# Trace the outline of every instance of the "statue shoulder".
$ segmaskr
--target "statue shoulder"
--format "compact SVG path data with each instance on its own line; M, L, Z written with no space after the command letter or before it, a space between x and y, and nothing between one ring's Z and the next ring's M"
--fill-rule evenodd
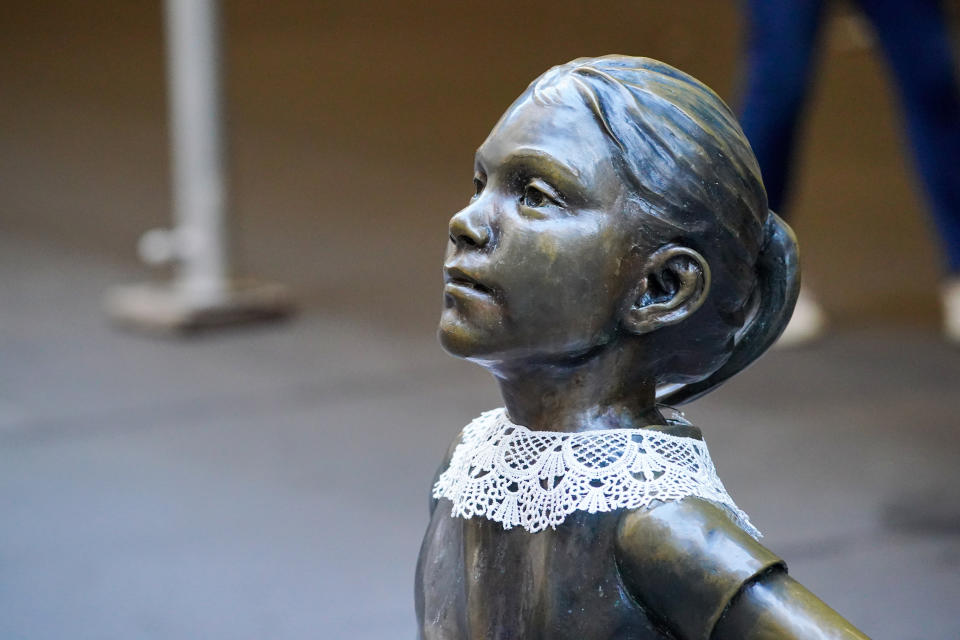
M439 500L433 496L433 490L441 476L448 468L453 457L455 450L463 442L463 431L461 431L455 437L449 446L434 475L430 487L429 512L432 516Z
M626 512L619 522L616 540L617 562L626 587L643 606L679 638L708 638L731 602L746 584L763 574L773 571L786 572L784 562L734 523L721 506L698 498L686 498L680 501L661 503L652 508Z

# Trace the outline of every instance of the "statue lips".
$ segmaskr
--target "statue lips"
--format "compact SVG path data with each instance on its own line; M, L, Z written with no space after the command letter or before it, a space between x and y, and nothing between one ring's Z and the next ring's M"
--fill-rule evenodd
M457 267L451 266L447 266L444 270L444 279L445 283L444 294L456 297L470 299L484 298L488 300L493 300L493 289L479 281L477 278Z

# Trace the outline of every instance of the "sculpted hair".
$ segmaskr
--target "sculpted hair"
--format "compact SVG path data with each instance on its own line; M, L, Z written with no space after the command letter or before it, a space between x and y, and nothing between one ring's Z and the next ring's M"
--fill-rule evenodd
M705 304L683 323L658 330L649 340L659 385L686 385L705 380L730 360L744 334L757 322L764 324L760 345L754 344L745 364L740 354L736 371L724 371L723 380L744 367L780 334L796 295L796 273L784 274L784 261L795 263L795 244L787 227L768 211L766 194L754 153L729 107L707 86L673 67L651 59L622 56L607 56L598 58L582 58L551 69L531 84L526 93L541 104L556 104L569 100L571 86L590 110L596 122L615 147L618 170L632 194L630 200L644 235L663 243L672 242L692 248L705 257L711 269L712 284ZM786 291L781 295L762 295L772 284L759 282L764 277L780 278L773 288ZM678 403L693 398L691 391L669 399ZM772 262L781 266L776 274L757 262Z

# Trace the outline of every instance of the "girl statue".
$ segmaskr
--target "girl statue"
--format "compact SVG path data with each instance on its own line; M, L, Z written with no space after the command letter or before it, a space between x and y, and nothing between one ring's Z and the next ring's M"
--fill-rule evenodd
M666 64L644 58L611 56L572 61L545 72L514 102L475 154L475 196L450 220L440 341L447 351L488 368L501 387L505 408L484 413L461 432L440 467L416 574L416 608L421 639L725 640L866 637L787 574L785 563L755 540L760 536L717 477L699 429L658 409L699 397L744 368L777 338L790 316L799 285L796 246L791 230L769 210L755 157L728 107L705 85Z

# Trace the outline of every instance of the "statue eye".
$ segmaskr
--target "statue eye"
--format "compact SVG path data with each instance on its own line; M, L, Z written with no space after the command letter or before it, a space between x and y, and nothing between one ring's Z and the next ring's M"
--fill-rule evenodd
M525 206L537 208L547 204L547 199L545 194L541 191L531 186L527 186L525 189L522 201Z
M538 208L550 205L558 205L562 204L562 200L557 192L542 180L534 179L528 183L524 190L521 202L525 207Z
M478 177L474 177L473 182L475 191L472 198L475 198L479 196L483 190L485 185L483 181Z

